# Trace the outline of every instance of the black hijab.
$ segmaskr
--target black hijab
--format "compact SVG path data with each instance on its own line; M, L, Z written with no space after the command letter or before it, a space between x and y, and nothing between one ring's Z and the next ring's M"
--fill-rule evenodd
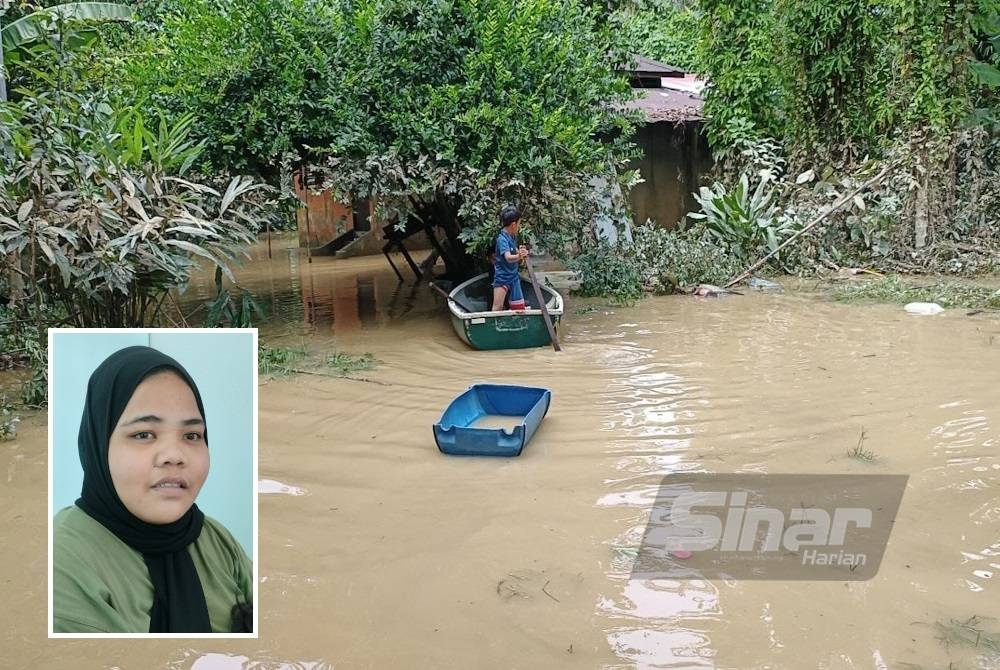
M129 512L116 493L108 463L109 440L125 408L138 385L152 373L168 369L179 375L190 386L203 420L205 415L202 399L192 378L178 362L157 350L143 346L132 346L116 352L104 361L90 377L78 441L80 459L84 473L82 492L75 504L126 544L143 555L154 588L149 633L212 633L204 592L193 561L186 547L200 536L204 519L203 513L194 504L180 519L168 524L151 524L141 520Z

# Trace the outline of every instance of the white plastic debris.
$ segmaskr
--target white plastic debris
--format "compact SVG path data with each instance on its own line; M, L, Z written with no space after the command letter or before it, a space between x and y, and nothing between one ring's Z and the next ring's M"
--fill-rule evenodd
M281 494L297 496L303 495L307 492L299 487L285 484L276 480L266 479L262 479L258 481L258 493L263 494Z
M918 302L905 304L904 309L907 313L922 315L935 315L943 312L945 309L936 303Z

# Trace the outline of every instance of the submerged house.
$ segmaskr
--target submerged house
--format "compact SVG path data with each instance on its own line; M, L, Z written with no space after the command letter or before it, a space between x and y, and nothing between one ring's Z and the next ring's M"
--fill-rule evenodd
M701 177L712 165L708 144L701 131L704 118L702 92L705 83L693 75L675 67L636 55L629 76L638 97L628 106L644 113L647 124L638 128L633 139L642 151L642 157L633 162L644 181L635 187L630 194L634 222L641 223L648 219L662 226L673 227L687 211L698 210L692 194L697 191Z
M418 226L412 224L401 230L385 221L375 220L371 201L367 199L354 199L345 203L336 198L331 189L317 190L317 185L311 177L307 167L293 173L294 192L303 204L296 212L299 247L308 250L309 256L329 256L348 257L383 253L401 280L403 276L389 255L393 252L401 252L411 269L417 274L418 265L409 254L410 250L431 248L438 245L437 239Z

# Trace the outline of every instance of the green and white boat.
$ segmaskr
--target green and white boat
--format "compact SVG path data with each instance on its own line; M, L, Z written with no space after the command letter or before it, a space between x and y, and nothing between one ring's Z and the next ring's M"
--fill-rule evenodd
M481 350L517 349L551 345L551 339L530 280L521 277L522 292L528 307L525 311L488 311L488 300L492 293L489 276L485 273L460 284L451 291L448 304L454 329L460 339L473 348ZM550 287L540 283L540 289L546 302L546 307L558 334L558 328L564 308L562 295Z

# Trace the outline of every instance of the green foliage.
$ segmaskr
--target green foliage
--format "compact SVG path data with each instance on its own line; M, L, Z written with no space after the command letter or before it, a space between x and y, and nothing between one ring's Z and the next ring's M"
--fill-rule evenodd
M1000 133L996 131L1000 124L1000 3L995 0L980 0L978 10L971 23L974 43L972 47L973 60L970 64L975 84L974 93L975 116L985 126L991 127L996 138Z
M47 404L48 382L48 362L46 346L35 339L30 339L25 341L30 366L32 374L31 378L23 382L21 388L22 402L26 407L41 408Z
M93 23L107 21L119 21L130 20L134 14L130 8L121 4L101 2L80 2L60 4L29 14L2 26L0 33L5 53L13 51L26 44L42 38L49 31L49 24L55 16L68 21Z
M5 441L15 439L17 435L17 424L21 421L16 411L14 404L8 400L6 395L0 393L0 441Z
M204 162L211 170L250 172L277 184L284 166L310 162L312 177L334 187L342 199L376 197L375 220L405 222L410 216L445 228L449 240L447 264L469 262L462 251L491 236L500 207L509 201L524 204L525 218L541 236L552 230L578 230L603 204L591 181L595 174L611 187L627 178L618 176L635 150L627 142L637 114L624 112L621 103L632 95L624 78L614 67L625 59L609 26L586 1L527 0L513 5L503 0L377 0L365 3L300 0L160 0L157 11L143 10L143 15L158 24L121 43L114 56L120 67L102 66L103 80L116 81L150 107L166 109L172 117L193 114L192 137L205 141Z
M771 173L764 171L760 175L756 188L751 189L747 175L742 175L734 189L730 192L721 184L717 182L711 187L701 187L695 198L702 208L701 212L686 214L689 219L704 221L706 228L729 253L747 262L760 255L761 250L774 251L785 238L794 232L794 225L786 219L778 216L775 203L776 187Z
M238 288L238 298L234 299L230 291L226 290L220 290L215 300L210 303L207 311L205 327L253 328L257 317L264 317L264 311L248 290Z
M742 174L756 174L766 171L777 177L783 176L788 163L783 154L784 149L775 138L762 136L752 122L743 117L735 117L727 120L724 132L730 143L719 148L713 154L713 158L716 162L717 171L725 177L736 179Z
M325 164L326 181L346 194L378 197L377 217L404 221L410 216L444 226L452 248L475 248L495 234L497 214L505 202L521 203L525 222L539 238L555 231L579 231L603 205L605 193L630 176L618 174L632 153L627 142L635 117L614 104L631 96L626 81L612 67L622 60L606 27L602 27L590 10L576 1L529 0L515 5L499 0L401 1L377 2L353 10L342 58L344 70L352 74L339 101L345 110L360 110L329 145L330 160ZM594 176L603 177L604 189L594 189Z
M327 356L326 361L327 367L334 369L339 375L344 376L352 372L374 369L378 361L371 353L365 353L358 355L351 354L344 352L337 352L332 355Z
M971 23L975 15L975 1L946 2L939 0L930 3L913 0L897 0L891 6L895 12L897 33L901 38L895 53L895 64L900 70L895 74L900 85L898 91L891 91L905 101L901 111L903 119L910 125L926 124L937 130L951 130L971 112L969 95L972 77L969 49L972 38Z
M17 300L12 300L5 298L13 304L0 303L0 370L28 367L32 364L32 356L36 354L47 336L45 325L58 326L66 321L66 312L59 307L43 304L41 311L37 311L34 304L25 305L23 311ZM8 288L4 289L4 282L0 278L0 291L6 296L13 296L14 292ZM3 271L10 270L8 265Z
M570 268L576 271L582 282L575 293L584 296L607 296L616 304L627 305L636 302L643 294L643 280L640 268L634 258L630 256L625 245L612 245L602 238L595 247L586 250L571 261Z
M205 143L205 171L258 175L277 185L282 158L331 143L336 132L350 132L352 121L337 102L349 89L348 73L336 62L347 28L334 4L300 0L230 0L220 3L203 0L170 0L145 14L157 22L151 29L137 31L133 38L121 46L120 69L107 69L106 78L123 79L126 90L149 106L193 118L192 135ZM366 77L365 72L349 76Z
M203 140L197 143L190 139L191 132L195 119L191 114L182 115L171 124L162 111L158 111L155 129L148 128L144 113L137 107L123 109L117 116L115 129L118 136L117 157L121 162L131 165L146 165L157 171L184 176L198 159L207 143Z
M628 251L638 265L647 290L662 293L670 293L675 287L696 285L701 283L722 284L743 269L742 261L719 245L702 222L683 229L667 229L648 222L633 229L633 241Z
M34 50L34 59L23 66L37 87L19 89L16 102L0 105L0 116L9 123L10 140L0 175L0 253L15 260L11 270L21 275L29 292L20 309L25 314L30 301L39 314L46 304L61 304L73 323L82 326L139 326L154 323L170 290L186 285L196 258L207 260L232 278L229 266L255 238L260 214L269 207L266 191L249 179L236 177L216 189L204 178L181 178L196 159L201 147L189 139L190 118L171 124L161 117L152 125L135 106L116 111L101 93L93 90L81 70L86 63L65 49L67 28L62 25Z
M696 2L689 0L637 0L627 3L611 16L613 29L620 32L620 38L628 51L693 72L698 70L697 47L700 28L700 13Z
M379 362L370 352L358 355L345 352L337 352L318 358L304 346L292 347L274 347L261 344L258 349L258 366L260 374L270 377L286 376L298 373L325 374L317 371L324 368L333 370L336 376L345 377L353 372L374 369Z
M744 119L762 135L780 138L795 156L802 154L829 160L860 157L883 149L913 127L930 127L937 133L953 131L974 109L974 84L990 87L996 52L990 30L997 28L990 20L998 14L996 0L962 0L955 2L912 0L849 0L833 3L822 0L782 0L723 2L704 0L700 62L711 82L705 108L712 120L708 133L715 147L732 143L732 119Z
M883 182L828 218L781 261L784 267L804 268L815 262L964 271L988 267L1000 230L1000 211L995 184L1000 171L995 159L1000 141L1000 3L995 0L893 0L828 2L821 0L766 0L762 2L702 2L700 62L710 81L705 110L710 118L707 130L726 192L734 190L739 175L767 168L781 180L777 202L786 220L804 224L846 192L864 182L872 164L891 167ZM787 170L822 175L814 184L794 185L781 175ZM769 155L785 155L784 164L765 164ZM753 148L771 142L774 147L754 156Z
M898 102L884 94L892 84L893 70L885 52L887 35L893 31L892 14L885 0L873 3L869 0L844 0L832 3L813 0L784 0L774 5L778 12L776 56L783 77L782 86L787 91L786 132L801 147L838 147L845 151L854 146L867 147L875 143Z
M847 285L838 289L835 294L837 300L848 302L863 301L871 301L903 304L913 302L934 302L946 308L1000 309L1000 291L993 288L961 282L940 281L929 284L918 284L906 281L896 274L873 281Z
M647 222L634 228L632 232L632 241L611 245L602 240L596 247L585 251L571 262L571 268L577 271L582 283L577 293L586 296L608 296L615 304L632 304L646 292L671 293L678 287L706 283L720 284L738 273L743 267L742 261L719 244L703 223L698 223L687 229L667 229Z
M783 114L788 94L781 84L782 78L775 52L775 45L780 44L775 0L702 0L701 31L697 60L709 82L705 95L705 113L711 120L706 130L713 147L727 145L731 141L724 131L736 120L746 120L759 136L784 137Z
M293 368L307 357L308 353L304 346L295 348L289 347L274 347L260 344L258 348L258 368L261 375L272 377L294 374Z
M798 227L814 220L889 166L889 171L882 180L870 185L823 219L822 223L801 237L797 243L782 252L781 267L787 271L808 272L831 265L872 268L890 272L923 270L967 274L986 272L996 268L997 253L1000 249L1000 192L990 186L1000 178L1000 172L990 159L992 144L982 128L957 133L952 148L956 153L958 189L955 193L956 216L946 219L938 219L932 229L933 243L922 250L914 250L914 230L909 226L900 224L913 209L914 194L926 184L927 165L923 158L926 149L940 144L940 139L920 143L900 142L889 148L884 159L826 166L820 170L807 169L795 177L783 175L776 184L780 206L779 219Z

